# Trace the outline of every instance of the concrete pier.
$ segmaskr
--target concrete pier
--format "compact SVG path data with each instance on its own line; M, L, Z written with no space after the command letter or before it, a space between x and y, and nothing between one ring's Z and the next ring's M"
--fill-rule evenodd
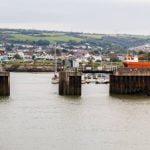
M150 68L121 68L123 69L119 69L111 75L110 76L110 94L137 94L150 95Z
M81 96L81 72L68 70L69 71L63 71L59 72L59 95L67 95L65 96L69 95L76 96Z
M0 72L0 96L10 96L10 73L8 72Z

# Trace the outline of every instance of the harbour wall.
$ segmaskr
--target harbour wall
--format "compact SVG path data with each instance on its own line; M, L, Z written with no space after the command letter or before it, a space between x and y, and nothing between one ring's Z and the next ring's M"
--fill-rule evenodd
M111 75L110 76L110 94L135 94L150 95L150 68L121 68L116 71Z

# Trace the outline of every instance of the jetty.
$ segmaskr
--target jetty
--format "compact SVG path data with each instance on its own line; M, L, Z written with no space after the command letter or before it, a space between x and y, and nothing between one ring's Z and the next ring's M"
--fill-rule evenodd
M128 94L132 95L135 94L150 95L150 68L137 68L133 67L129 68L128 67L126 68L122 68L118 69L111 74L110 77L110 94Z
M0 65L0 96L10 96L10 73L4 70L5 69L1 66L3 65Z
M66 95L70 96L68 95L73 96L81 96L81 83L82 73L77 70L72 70L68 69L70 70L60 71L59 74L59 95L68 96Z

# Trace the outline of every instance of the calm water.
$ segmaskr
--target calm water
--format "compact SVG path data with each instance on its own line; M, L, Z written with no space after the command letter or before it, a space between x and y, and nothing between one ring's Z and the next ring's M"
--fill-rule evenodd
M58 96L58 89L57 85L52 85L50 82L50 74L46 73L11 73L11 96L8 98L0 98L0 150L150 150L150 97L126 97L128 96L113 97L109 96L109 85L94 85L96 84L83 85L82 97L80 98L64 97Z

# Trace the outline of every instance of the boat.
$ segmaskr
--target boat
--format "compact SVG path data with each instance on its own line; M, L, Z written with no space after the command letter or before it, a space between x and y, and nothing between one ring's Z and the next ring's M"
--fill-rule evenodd
M98 84L108 84L109 83L109 79L104 78L100 78L96 80L95 83Z
M98 78L103 77L104 77L106 76L102 73L99 73L98 76Z
M107 76L101 73L99 77L98 75L98 79L94 82L97 84L105 84L109 83L109 79L110 78L106 77Z
M86 84L86 81L87 77L83 74L81 79L81 83L84 84Z
M124 60L123 63L124 66L127 67L137 67L135 68L142 67L150 67L150 62L146 61L139 61L139 57L137 56L127 55Z
M91 83L92 82L92 78L91 74L88 74L85 79L87 84Z
M107 84L111 82L110 81L109 79L104 79L103 84Z
M87 83L86 80L82 80L81 82L82 84L86 84Z
M95 84L101 84L100 80L97 79L95 82Z
M92 78L90 74L88 74L87 77L87 79L91 79Z
M51 83L54 84L58 84L59 83L59 79L57 74L55 74L54 77L52 77Z
M97 79L96 73L94 76L93 74L93 79Z

